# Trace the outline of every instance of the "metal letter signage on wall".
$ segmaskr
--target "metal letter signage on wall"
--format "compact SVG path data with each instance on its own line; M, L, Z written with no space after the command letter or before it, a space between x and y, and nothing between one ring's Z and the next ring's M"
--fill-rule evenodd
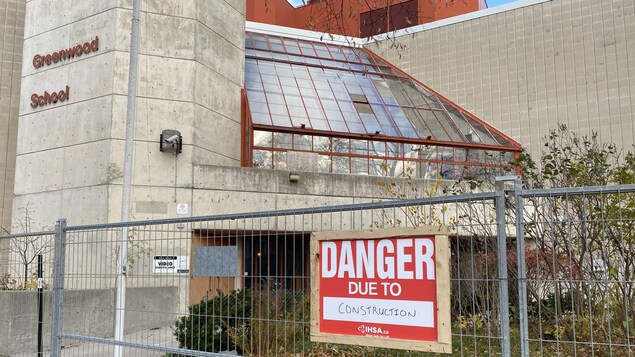
M97 35L93 40L78 44L67 49L60 50L47 54L36 54L33 58L32 64L35 69L38 69L56 64L59 62L68 61L72 60L86 54L99 51L99 38ZM64 89L50 93L46 90L43 94L33 93L30 98L31 100L30 106L34 109L67 101L70 99L70 87L67 85Z
M451 342L449 246L446 227L400 228L366 231L315 232L311 236L311 291L311 340L315 342L350 344L376 347L447 353L452 353Z

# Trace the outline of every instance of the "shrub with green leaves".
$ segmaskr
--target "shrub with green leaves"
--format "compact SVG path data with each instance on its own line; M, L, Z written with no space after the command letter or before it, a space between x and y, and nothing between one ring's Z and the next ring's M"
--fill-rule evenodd
M250 318L252 306L252 289L236 290L226 294L218 290L217 295L212 298L189 307L189 314L178 319L173 327L175 337L179 343L179 347L189 349L210 352L214 352L230 350L236 350L242 353L239 347L234 342L235 331L245 331Z

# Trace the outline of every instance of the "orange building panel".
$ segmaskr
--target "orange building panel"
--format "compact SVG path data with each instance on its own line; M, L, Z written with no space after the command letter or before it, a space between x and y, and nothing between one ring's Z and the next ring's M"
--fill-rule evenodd
M307 5L295 8L285 0L247 0L247 20L251 21L302 29L358 37L367 37L434 21L479 10L482 6L483 0L334 0L307 0Z

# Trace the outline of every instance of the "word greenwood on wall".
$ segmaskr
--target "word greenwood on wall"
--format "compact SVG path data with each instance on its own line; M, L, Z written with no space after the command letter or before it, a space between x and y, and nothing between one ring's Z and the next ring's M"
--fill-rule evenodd
M50 54L36 54L33 59L33 66L38 69L46 65L51 65L63 61L68 60L93 52L97 52L99 49L99 38L98 36L90 42L86 42L83 44L79 44L70 48L57 51Z

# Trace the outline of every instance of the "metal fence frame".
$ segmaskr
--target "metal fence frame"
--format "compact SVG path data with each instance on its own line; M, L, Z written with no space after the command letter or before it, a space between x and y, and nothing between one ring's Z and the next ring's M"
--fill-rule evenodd
M223 354L128 342L92 336L83 336L64 332L63 310L64 306L64 294L66 239L67 233L95 230L138 227L167 224L209 222L269 217L300 216L315 214L390 209L418 205L425 205L466 203L478 201L491 201L494 205L496 212L497 264L499 291L501 356L511 356L511 347L509 309L507 251L507 233L510 223L506 219L505 202L512 197L515 203L515 217L516 252L518 259L517 275L518 291L518 321L520 352L521 356L528 357L530 351L526 265L524 236L525 216L523 212L525 199L530 198L560 196L564 197L594 195L635 193L635 185L625 185L527 190L523 189L521 181L514 176L496 178L496 191L461 195L432 197L427 198L300 209L292 209L275 211L244 213L136 222L127 222L93 225L67 226L65 218L58 220L54 230L55 236L53 295L51 334L51 356L61 356L61 339L67 339L156 351L166 353L185 354L195 356L219 356ZM23 235L0 236L4 240ZM40 233L26 234L27 236L48 233Z

